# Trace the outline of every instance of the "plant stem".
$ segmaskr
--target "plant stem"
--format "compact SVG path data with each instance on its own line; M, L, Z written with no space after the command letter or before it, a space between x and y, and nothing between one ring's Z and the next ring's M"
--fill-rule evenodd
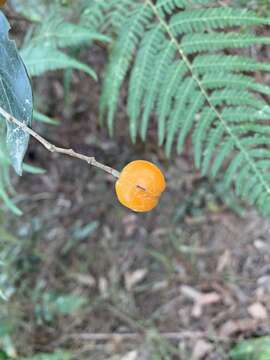
M48 141L26 125L18 120L13 116L7 112L0 106L0 113L7 121L16 125L24 131L36 139L40 143L49 151L53 153L58 153L67 155L85 161L90 165L97 167L117 178L119 178L120 173L116 170L95 160L95 157L89 157L85 155L76 152L72 149L58 147Z

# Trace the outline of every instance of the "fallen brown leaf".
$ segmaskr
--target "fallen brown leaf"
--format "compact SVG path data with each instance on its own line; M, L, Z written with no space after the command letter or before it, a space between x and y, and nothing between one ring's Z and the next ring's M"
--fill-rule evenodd
M147 274L147 269L139 269L133 272L127 272L125 275L125 286L127 290L131 290L134 286L143 280Z
M206 355L210 353L213 348L213 345L210 343L202 339L200 339L196 341L194 349L192 355L192 360L202 360Z
M229 337L237 333L244 333L248 331L251 331L256 329L258 323L256 320L252 319L242 319L240 320L230 320L226 322L226 323L222 325L219 332L220 336L225 337Z
M263 304L259 302L255 302L249 306L247 310L250 315L255 319L262 320L266 320L268 317L267 311Z

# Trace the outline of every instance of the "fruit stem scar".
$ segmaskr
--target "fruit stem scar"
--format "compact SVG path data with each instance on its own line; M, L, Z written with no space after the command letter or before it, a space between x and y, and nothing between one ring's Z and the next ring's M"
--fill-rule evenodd
M143 187L139 185L136 185L136 187L144 191L147 191L146 188Z

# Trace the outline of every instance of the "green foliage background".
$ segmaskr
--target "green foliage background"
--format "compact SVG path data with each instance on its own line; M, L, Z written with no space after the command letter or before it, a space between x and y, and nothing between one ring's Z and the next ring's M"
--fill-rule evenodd
M101 119L106 116L110 133L113 133L115 115L123 81L128 77L127 113L130 120L130 134L133 141L139 136L146 142L148 127L155 126L159 145L164 145L167 156L171 155L174 147L180 155L188 136L192 139L195 166L204 174L214 178L222 171L225 189L233 188L236 194L254 204L266 216L270 214L269 157L269 124L270 108L269 103L270 87L254 80L254 72L269 71L270 65L258 61L242 49L270 44L269 37L257 35L259 27L270 23L264 3L258 8L263 9L262 13L256 13L252 1L241 9L241 2L233 2L232 6L222 6L212 0L160 0L156 2L127 0L89 1L79 1L73 9L70 1L40 2L38 6L33 7L30 0L24 4L19 0L12 0L12 6L35 24L29 28L20 52L31 76L36 76L51 70L71 68L84 71L96 80L97 76L92 68L69 55L72 48L78 55L81 48L94 42L103 42L109 48L109 60L104 74L100 108ZM36 111L35 118L50 121Z

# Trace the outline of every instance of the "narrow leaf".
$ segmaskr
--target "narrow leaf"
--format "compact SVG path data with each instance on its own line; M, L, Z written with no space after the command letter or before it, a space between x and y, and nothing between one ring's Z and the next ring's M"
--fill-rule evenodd
M2 12L0 12L0 106L15 117L29 126L31 125L33 104L32 103L32 94L31 85L25 68L16 48L15 43L8 38L8 34L10 27L8 22ZM6 139L8 152L10 157L11 163L17 173L20 175L22 174L22 162L28 146L29 135L15 125L13 124L7 123L7 137Z

